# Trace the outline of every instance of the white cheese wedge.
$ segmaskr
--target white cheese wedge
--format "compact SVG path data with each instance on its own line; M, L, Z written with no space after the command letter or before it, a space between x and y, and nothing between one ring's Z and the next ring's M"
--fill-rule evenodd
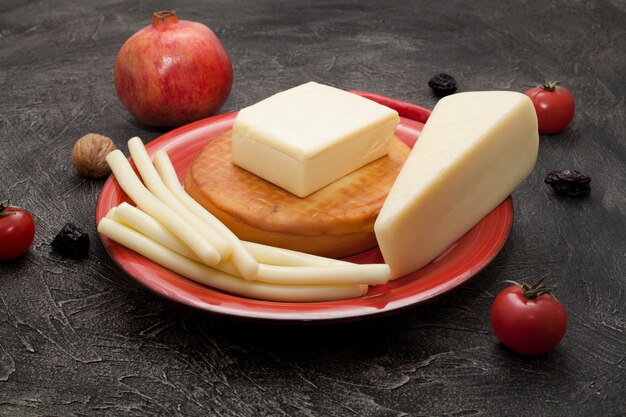
M300 197L304 197L378 158L388 153L391 138L400 119L396 111L367 99L345 91L313 82L310 82L272 96L239 112L234 123L232 135L232 157L235 164L272 183Z
M428 264L468 231L506 198L531 172L535 164L538 151L538 134L536 113L529 97L515 92L493 91L461 93L442 98L435 107L410 155L392 187L375 223L375 234L385 261L390 266L392 279L403 276Z

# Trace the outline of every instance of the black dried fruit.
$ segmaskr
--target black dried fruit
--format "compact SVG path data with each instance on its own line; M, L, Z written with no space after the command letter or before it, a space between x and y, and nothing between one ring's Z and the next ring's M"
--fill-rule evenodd
M430 79L428 83L429 87L433 90L434 94L440 97L451 95L457 91L457 82L451 75L443 73L439 73Z
M52 243L53 249L64 255L76 259L84 258L88 253L90 243L90 239L88 234L84 232L78 227L71 223L67 223L55 237Z
M556 171L556 170L548 173L544 182L552 187L557 194L570 196L571 197L576 197L589 194L591 178L575 170L570 170Z

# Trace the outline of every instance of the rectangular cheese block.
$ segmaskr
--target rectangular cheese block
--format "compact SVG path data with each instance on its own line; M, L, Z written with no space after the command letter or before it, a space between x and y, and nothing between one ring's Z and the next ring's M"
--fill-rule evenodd
M459 93L441 99L435 107L411 153L390 191L375 223L375 234L385 261L390 266L392 279L403 276L428 264L468 231L509 196L532 171L536 161L538 150L538 133L536 113L529 97L515 92L493 91Z
M310 82L272 96L239 112L234 123L232 135L232 155L234 164L300 197L304 197L378 158L388 153L391 139L399 122L399 117L396 111L367 99L345 91L313 82Z

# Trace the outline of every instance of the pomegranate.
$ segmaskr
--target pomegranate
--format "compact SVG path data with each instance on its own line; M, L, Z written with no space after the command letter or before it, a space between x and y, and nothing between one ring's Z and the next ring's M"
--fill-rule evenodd
M225 102L231 90L233 78L232 64L223 46L212 30L200 23L182 20L178 20L175 11L161 11L152 14L152 24L142 29L129 38L122 46L117 57L114 70L116 91L119 98L123 104L134 117L145 124L155 126L179 126L214 114Z

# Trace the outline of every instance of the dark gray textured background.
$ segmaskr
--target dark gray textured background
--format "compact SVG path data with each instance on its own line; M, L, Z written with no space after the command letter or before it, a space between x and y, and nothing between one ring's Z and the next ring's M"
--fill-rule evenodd
M0 415L220 415L225 416L424 415L447 416L502 415L617 416L626 414L626 292L626 198L625 183L626 1L588 1L338 1L298 2L253 1L99 2L0 0L0 194L31 210L37 222L37 237L27 257L0 265ZM88 131L110 135L125 152L127 139L137 134L148 142L163 133L135 123L116 98L112 74L115 55L126 38L150 22L151 11L174 7L181 18L203 22L213 28L229 52L234 65L235 84L222 112L239 109L278 91L312 80L348 89L363 89L431 107L437 102L425 83L437 71L451 72L459 81L461 91L499 89L520 91L549 78L563 81L578 101L573 125L561 134L543 138L535 172L514 194L515 220L509 241L493 263L464 287L435 302L383 318L358 323L299 327L237 322L192 311L152 295L121 272L105 253L96 236L93 210L102 182L77 178L68 158L73 142ZM559 348L540 358L527 359L508 352L494 339L489 322L490 304L506 279L533 281L542 276L559 285L558 296L569 312L570 328ZM542 182L549 169L579 168L593 178L591 196L578 200L558 198ZM71 261L51 252L50 241L66 220L78 223L90 233L93 245L87 260Z

